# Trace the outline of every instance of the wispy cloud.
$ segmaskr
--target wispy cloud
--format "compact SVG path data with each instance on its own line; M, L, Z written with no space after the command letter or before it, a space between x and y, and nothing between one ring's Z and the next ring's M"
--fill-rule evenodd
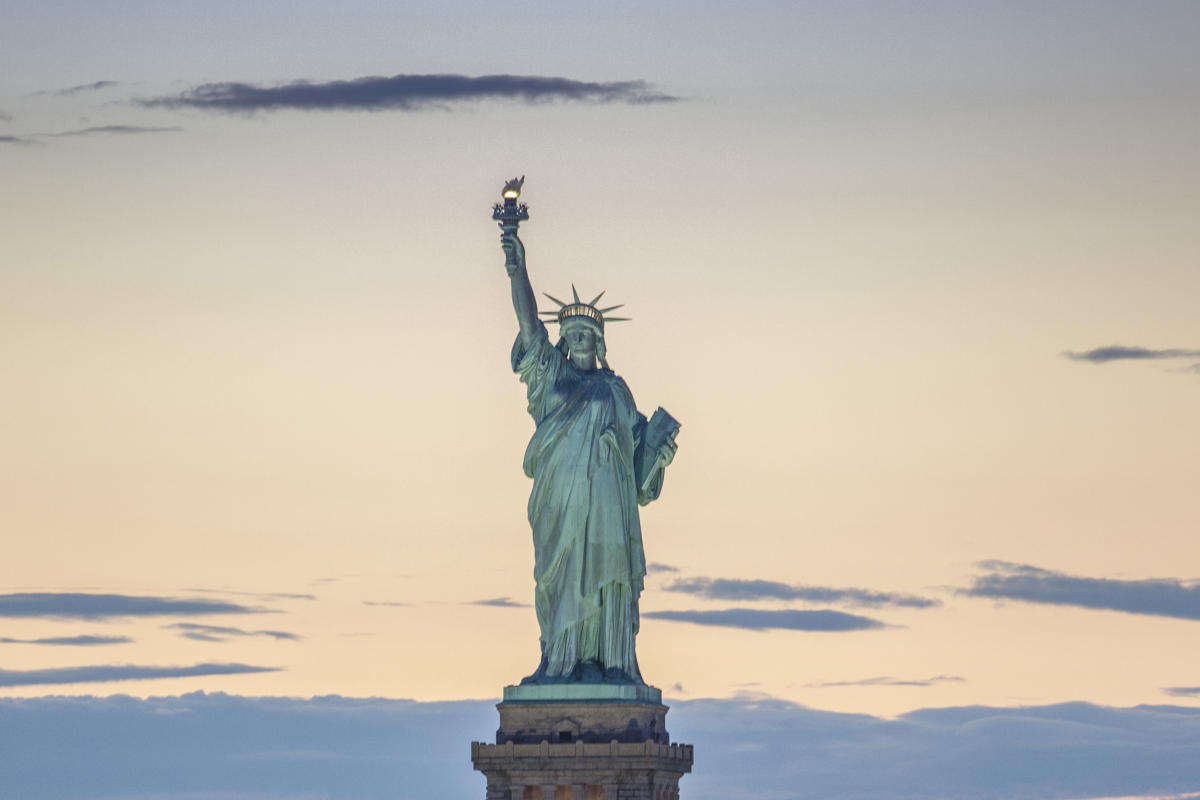
M680 571L678 567L668 564L660 562L651 562L647 564L647 573L677 573Z
M826 688L864 686L924 687L945 683L962 683L966 680L959 676L940 675L924 679L899 679L888 676L875 677L857 680L815 682L804 685L809 688Z
M181 132L183 128L176 126L159 127L151 126L116 125L107 125L105 126L95 126L58 132L35 134L38 136L51 138L102 135L134 135L158 133Z
M797 610L793 609L773 610L742 608L715 610L673 610L642 612L641 617L698 624L761 631L773 629L822 632L836 632L875 629L887 627L884 623L873 619L831 610Z
M10 114L6 113L3 109L0 109L0 122L11 122L13 118Z
M280 671L280 668L255 666L236 663L202 663L189 666L100 665L32 670L0 670L0 687L106 682L252 673Z
M508 597L498 597L494 598L472 601L467 604L472 605L513 608L528 608L531 604L515 601Z
M0 643L15 644L26 644L60 646L90 646L120 644L131 643L133 639L123 636L81 635L62 637L47 637L32 639L6 638L0 638Z
M666 591L686 593L710 599L740 601L773 600L801 601L825 603L843 603L854 606L867 607L895 606L917 608L925 608L941 605L934 599L904 594L881 592L857 588L838 588L788 584L774 581L743 579L729 579L698 577L678 579L663 587Z
M187 638L199 641L216 642L225 642L231 637L265 636L277 639L290 640L300 640L300 635L287 632L272 630L245 630L237 627L208 625L196 623L175 623L163 627L182 631L181 635Z
M33 96L37 96L49 94L57 96L71 96L83 93L98 91L118 86L119 82L112 80L100 80L93 82L69 87L57 90L35 92Z
M363 601L363 604L368 606L389 607L409 607L413 604L407 602L399 601Z
M1193 686L1189 687L1167 687L1162 690L1169 695L1183 697L1200 697L1200 686Z
M305 593L260 592L204 588L188 588L183 591L198 593L254 597L263 600L289 599L310 600L316 600L315 594Z
M232 82L203 84L180 94L140 100L141 105L149 107L182 108L248 113L286 109L311 111L384 110L413 111L455 103L502 99L541 103L561 101L640 104L670 102L679 98L654 90L645 81L592 82L545 76L498 75L472 76L449 74L400 74L389 77L374 76L324 82L299 81L271 86Z
M1111 345L1081 352L1065 351L1062 355L1072 360L1094 363L1105 363L1121 360L1152 360L1186 358L1200 358L1200 349L1181 349L1177 348L1161 349L1153 349L1134 346Z
M0 145L41 145L42 143L34 139L28 137L8 135L0 135Z
M1119 611L1128 613L1196 620L1200 620L1200 583L1172 578L1131 580L1081 577L1022 564L991 560L977 564L987 573L973 578L971 586L958 591L962 595Z
M123 617L142 616L229 614L264 613L270 610L223 601L109 594L67 593L16 593L0 595L0 617L35 617L97 620Z

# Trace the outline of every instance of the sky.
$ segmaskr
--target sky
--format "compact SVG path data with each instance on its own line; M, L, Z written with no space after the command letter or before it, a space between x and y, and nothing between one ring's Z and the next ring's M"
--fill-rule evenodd
M1074 764L1117 764L1056 783L1036 747L1011 756L1023 789L980 766L944 796L1149 797L1200 791L1170 742L1194 742L1200 698L1200 463L1200 247L1200 6L1184 2L715 2L605 3L25 2L0 0L0 542L0 715L50 733L83 711L172 715L178 704L214 725L255 717L271 701L318 720L333 696L362 711L363 736L390 719L407 732L442 712L461 742L491 736L490 704L538 663L523 451L533 426L507 359L516 328L491 208L505 180L523 173L530 218L521 228L535 291L605 295L633 320L608 327L608 357L647 415L661 405L683 424L661 499L641 511L649 574L637 651L645 680L664 689L674 739L696 743L695 796L714 796L751 754L795 746L747 771L770 797L926 796L889 773L907 741L932 753L1028 728L1078 750ZM802 756L804 729L860 741L867 725L879 783L865 787ZM1110 755L1135 743L1161 765L1149 772ZM169 785L107 785L104 796L152 797ZM447 761L472 788L465 747ZM252 789L196 783L197 797ZM736 717L743 740L717 729Z

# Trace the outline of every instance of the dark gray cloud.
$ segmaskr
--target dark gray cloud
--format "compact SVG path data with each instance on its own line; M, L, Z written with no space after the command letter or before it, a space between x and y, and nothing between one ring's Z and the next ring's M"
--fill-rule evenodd
M499 597L495 598L472 601L467 604L474 605L498 607L525 608L529 608L531 604L518 602L506 597Z
M1120 360L1150 360L1184 358L1200 358L1200 349L1154 349L1116 345L1112 345L1081 352L1065 351L1063 355L1072 360L1096 363L1104 363Z
M236 663L202 663L189 666L102 665L28 670L0 670L0 687L106 682L252 673L280 671L280 668L255 666Z
M651 562L647 564L647 573L677 573L680 571L678 567L660 562Z
M882 592L856 588L838 588L802 585L794 585L773 581L698 577L678 579L663 587L666 591L686 593L710 599L741 601L774 600L802 601L825 603L843 603L854 606L867 607L895 606L917 608L926 608L941 605L937 600L912 595Z
M642 612L641 617L705 625L736 628L759 631L774 629L788 630L836 632L875 629L886 627L882 622L869 618L831 610L797 610L793 609L773 610L742 608L715 610L675 610Z
M51 133L36 134L39 136L52 138L88 136L97 135L134 135L171 132L181 132L183 128L176 126L161 127L122 125L108 125L104 126L95 126L84 128Z
M199 641L216 642L223 642L232 637L266 636L277 639L292 640L298 640L302 637L292 633L273 630L245 630L237 627L208 625L196 623L175 623L163 627L182 631L181 635L187 638Z
M133 639L123 636L81 635L61 637L47 637L32 639L0 638L0 643L17 644L27 644L61 646L91 646L132 643Z
M262 613L270 610L223 601L109 594L69 593L16 593L0 595L0 617L23 617L67 618L92 620L136 616L192 615Z
M912 687L928 687L943 683L958 683L965 682L965 679L959 676L940 675L924 679L897 679L889 676L875 677L864 679L848 681L833 681L817 682L805 684L807 688L826 688L860 686L889 686Z
M454 103L501 99L508 99L534 103L569 101L596 103L618 102L636 104L669 102L680 99L652 89L645 81L591 82L549 76L488 75L475 77L451 74L417 75L400 74L389 77L379 76L324 82L297 81L281 85L267 86L238 82L204 84L178 95L138 100L142 106L249 113L287 109L311 111L382 110L417 110Z
M1162 690L1169 695L1183 697L1200 697L1200 686L1194 686L1190 687L1167 687Z
M974 578L970 587L958 591L961 595L1118 611L1129 613L1195 620L1200 620L1200 583L1171 578L1131 580L1080 577L1027 565L994 560L981 562L977 565L988 572Z
M257 797L286 800L329 796L381 800L403 797L483 797L483 778L466 764L467 741L488 741L496 729L495 700L425 703L377 698L318 697L314 698L246 697L198 692L176 697L53 697L0 699L0 784L8 795L26 800L97 800L116 797L171 798ZM674 700L667 721L673 740L695 745L696 771L682 779L683 796L691 800L766 797L782 800L994 800L1177 795L1200 788L1200 709L1175 706L1112 708L1080 703L1025 707L969 707L919 710L890 720L864 714L825 712L761 696L727 700ZM397 775L403 775L403 788L397 795Z

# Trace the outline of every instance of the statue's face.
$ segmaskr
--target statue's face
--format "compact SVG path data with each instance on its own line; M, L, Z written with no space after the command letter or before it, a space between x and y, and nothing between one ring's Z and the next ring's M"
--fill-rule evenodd
M597 329L588 323L577 322L566 326L561 331L561 335L565 338L573 356L587 357L596 355L598 342L600 335Z

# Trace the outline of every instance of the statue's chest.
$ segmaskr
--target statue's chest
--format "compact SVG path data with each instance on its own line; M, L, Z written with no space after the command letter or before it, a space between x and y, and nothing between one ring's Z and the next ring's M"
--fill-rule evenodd
M577 371L563 375L555 387L555 393L563 404L574 409L578 413L588 412L607 417L614 416L618 418L626 416L625 411L630 402L622 381L611 374L591 374Z

